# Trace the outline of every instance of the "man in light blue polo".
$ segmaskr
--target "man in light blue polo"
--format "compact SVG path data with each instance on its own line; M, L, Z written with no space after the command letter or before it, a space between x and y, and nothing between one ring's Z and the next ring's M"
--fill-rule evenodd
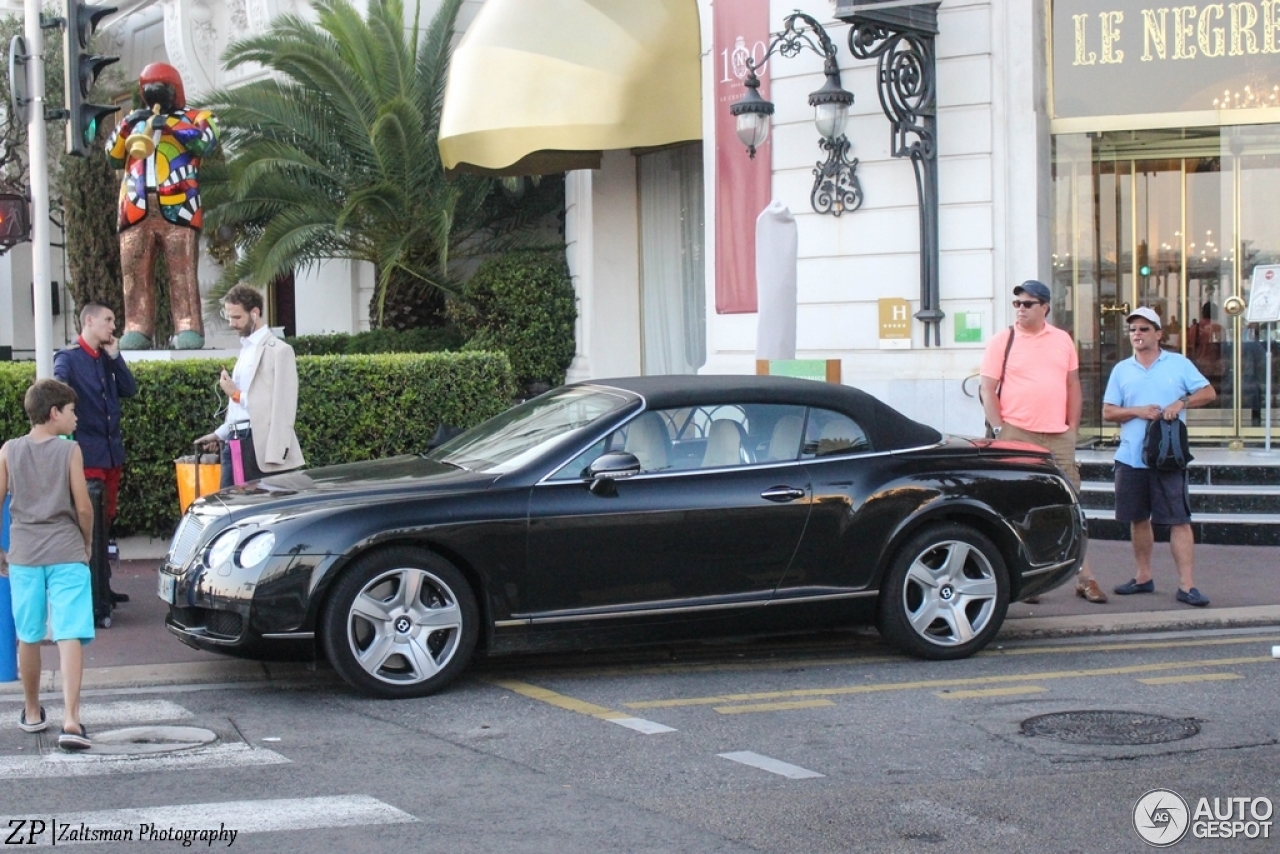
M1130 523L1132 545L1137 567L1134 579L1114 589L1119 596L1155 592L1150 563L1154 545L1153 523L1170 526L1170 545L1179 576L1178 602L1200 607L1210 604L1194 585L1194 537L1192 532L1187 471L1164 472L1148 468L1141 459L1147 424L1159 418L1185 420L1185 409L1207 405L1217 397L1212 385L1185 356L1160 349L1161 319L1155 310L1141 306L1126 318L1134 356L1118 363L1111 372L1104 396L1103 419L1120 424L1120 444L1115 457L1116 521Z

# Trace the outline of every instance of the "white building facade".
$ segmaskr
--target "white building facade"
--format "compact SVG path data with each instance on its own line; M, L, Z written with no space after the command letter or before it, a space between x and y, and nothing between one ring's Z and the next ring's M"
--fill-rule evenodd
M670 372L755 373L760 316L752 282L729 270L754 250L754 218L768 202L784 204L796 221L795 357L840 362L842 381L874 393L911 416L949 432L976 434L983 424L973 382L986 340L1013 319L1011 288L1029 277L1049 283L1055 295L1051 319L1076 339L1085 387L1085 437L1102 438L1101 392L1111 365L1128 352L1121 326L1127 305L1154 304L1168 320L1166 345L1193 355L1220 388L1221 407L1196 413L1193 433L1206 437L1251 436L1250 405L1260 403L1258 357L1268 328L1228 314L1246 302L1256 269L1280 258L1280 236L1263 215L1265 199L1280 191L1280 69L1280 2L1270 0L1167 10L1128 0L945 0L936 9L938 341L914 318L896 333L882 315L888 300L904 300L909 316L921 310L921 236L916 181L909 159L893 156L891 125L880 104L877 64L853 58L836 0L467 0L446 102L441 148L447 166L502 175L566 171L566 242L579 302L577 353L569 379ZM843 87L854 95L846 129L865 201L839 217L815 212L810 200L815 163L824 158L807 97L824 82L822 60L812 53L770 60L761 75L775 109L768 145L752 160L724 120L744 73L742 55L757 56L796 8L821 22L836 46ZM192 104L207 89L253 79L251 70L232 80L216 60L231 39L264 29L275 14L309 12L304 0L141 0L107 26L107 51L120 54L125 75L161 59L182 70ZM372 271L334 262L294 282L297 333L366 329ZM0 333L20 354L30 270L20 247L0 262L0 304L15 307ZM1202 313L1214 314L1218 366L1191 347L1191 324ZM716 26L746 16L744 55ZM748 205L736 190L742 174L763 189ZM423 0L424 20L439 5Z

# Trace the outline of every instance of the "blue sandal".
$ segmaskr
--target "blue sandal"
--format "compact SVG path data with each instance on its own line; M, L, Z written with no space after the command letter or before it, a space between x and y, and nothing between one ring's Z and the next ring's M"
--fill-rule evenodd
M92 746L87 733L87 728L81 723L79 733L69 732L64 726L58 738L58 746L64 750L71 751L81 751L89 749Z
M28 723L25 714L25 708L20 714L19 727L23 732L32 733L40 732L48 728L48 722L45 710L41 705L39 720L33 723Z

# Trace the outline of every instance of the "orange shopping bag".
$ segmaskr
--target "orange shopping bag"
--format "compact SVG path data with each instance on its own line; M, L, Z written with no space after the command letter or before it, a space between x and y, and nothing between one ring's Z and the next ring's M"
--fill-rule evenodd
M201 454L197 446L195 454L181 457L175 460L175 465L180 512L185 513L189 505L197 498L218 491L221 478L221 464L219 455L212 453Z

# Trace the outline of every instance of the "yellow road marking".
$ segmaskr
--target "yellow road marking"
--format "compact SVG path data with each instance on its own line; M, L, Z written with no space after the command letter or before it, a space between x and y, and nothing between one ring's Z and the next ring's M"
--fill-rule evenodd
M944 699L965 699L986 697L1018 695L1044 692L1049 689L1039 686L1009 686L1011 687L957 691L951 692L935 692L935 696Z
M723 714L736 714L792 710L810 708L828 707L835 705L833 701L824 699L815 700L754 704L730 706L721 706L713 707L713 711Z
M1042 646L1012 649L994 649L988 648L978 653L976 657L1025 655L1068 652L1107 651L1121 651L1147 649L1167 649L1260 643L1264 644L1280 642L1280 637L1270 638L1253 635L1235 637L1172 641L1117 642L1077 645Z
M724 695L696 698L685 698L623 703L624 707L631 709L667 708L679 706L710 705L757 701L778 701L797 698L827 697L909 690L964 687L1057 679L1154 673L1188 668L1223 667L1272 661L1270 655L1191 661L1155 663L1106 668L1078 669L995 676L888 683Z
M511 680L495 680L490 683L521 695L559 708L605 720L615 720L633 717L631 715L577 699L527 683Z
M908 659L903 654L792 658L781 660L756 660L725 662L673 662L654 665L586 667L572 671L575 678L618 676L748 672L754 672L814 667L831 667L901 662ZM1061 653L1172 649L1255 643L1266 644L1280 643L1280 637L1251 636L1173 641L1116 642L1003 649L988 648L974 655L973 659L998 657L1057 654Z
M1161 685L1196 682L1215 681L1224 681L1245 678L1241 675L1233 673L1208 673L1206 674L1191 674L1179 676L1140 678L1138 682L1149 685Z

